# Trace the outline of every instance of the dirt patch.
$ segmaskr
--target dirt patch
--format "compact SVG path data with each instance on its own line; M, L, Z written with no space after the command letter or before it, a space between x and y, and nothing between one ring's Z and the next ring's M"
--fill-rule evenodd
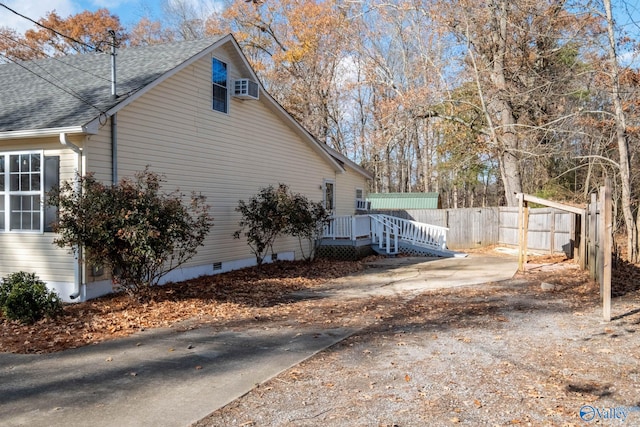
M370 426L463 425L582 425L590 413L602 423L640 425L640 339L640 292L630 291L614 301L614 321L602 324L598 286L573 264L557 259L532 259L528 271L502 283L428 292L409 298L381 298L362 307L351 306L350 317L358 317L361 324L369 322L359 333L257 387L246 395L200 421L196 426L331 426L354 425ZM334 325L350 318L344 311L337 309L331 319ZM543 291L541 283L553 284L553 290Z

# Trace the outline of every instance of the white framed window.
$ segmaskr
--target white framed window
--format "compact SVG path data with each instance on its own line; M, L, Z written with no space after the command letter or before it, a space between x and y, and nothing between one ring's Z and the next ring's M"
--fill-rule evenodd
M335 211L335 182L332 180L324 180L323 185L323 201L325 209L331 212Z
M355 196L357 200L363 200L364 198L364 190L361 188L356 188L355 191Z
M55 208L45 208L45 193L58 183L59 175L59 157L45 157L43 151L26 151L24 152L16 152L0 153L0 232L35 232L50 231L49 223L54 222L57 212Z
M227 64L216 58L212 58L212 78L213 110L224 113L228 113L229 96L228 91L228 79Z

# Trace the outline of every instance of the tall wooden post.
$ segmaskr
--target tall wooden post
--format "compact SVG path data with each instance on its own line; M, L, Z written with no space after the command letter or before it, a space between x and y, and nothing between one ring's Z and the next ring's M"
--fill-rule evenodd
M526 269L526 265L528 260L528 238L529 216L529 212L530 214L528 203L525 199L524 203L523 232L523 269Z
M527 260L528 234L529 212L528 202L524 200L524 194L522 193L517 194L519 210L518 211L518 239L519 243L518 248L518 269L521 273L525 271Z
M587 249L586 251L587 245L587 219L588 217L586 208L581 215L580 233L579 252L579 263L581 269L584 270L587 265Z
M523 211L524 203L524 194L522 193L517 194L518 204L518 224L517 228L518 238L518 271L523 272L524 270L524 251L523 247L524 241L523 229L524 217L524 209Z
M603 248L602 252L603 258L602 260L603 268L601 281L602 285L603 317L606 322L611 321L611 290L612 268L612 206L611 181L608 177L605 182L605 186L601 188L601 204L602 208L601 215L602 220L601 235L601 244Z

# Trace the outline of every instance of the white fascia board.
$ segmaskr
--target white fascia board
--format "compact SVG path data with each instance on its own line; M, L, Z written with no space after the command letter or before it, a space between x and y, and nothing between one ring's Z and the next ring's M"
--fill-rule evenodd
M338 159L366 178L367 179L373 179L373 175L368 171L345 156L332 148L328 146L324 146L323 148L328 151L330 155Z
M34 129L13 131L0 132L0 140L35 138L42 138L54 136L57 136L61 133L65 133L70 135L75 134L96 134L98 130L98 126L94 126L93 122L91 122L85 126L76 126L57 128Z

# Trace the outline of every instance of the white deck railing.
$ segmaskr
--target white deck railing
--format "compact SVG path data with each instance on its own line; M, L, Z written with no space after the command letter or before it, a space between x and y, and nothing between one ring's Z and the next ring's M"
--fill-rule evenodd
M365 238L370 236L370 219L368 215L357 215L353 216L336 216L332 217L328 225L325 227L323 237L331 239L343 239L356 240L359 238Z
M398 241L401 240L416 246L420 246L440 250L446 249L446 239L448 228L413 221L387 215L377 214L373 215L337 216L332 217L329 223L324 229L323 239L346 239L355 241L360 238L371 238L373 244L377 244L389 254L398 253Z
M383 250L388 254L397 254L399 249L398 243L399 235L399 227L387 219L391 217L384 215L370 215L372 244L378 244L381 250Z
M377 217L384 217L385 221L393 224L398 227L400 238L404 241L417 246L422 246L439 250L446 249L446 239L448 228L428 224L386 215L374 215Z

